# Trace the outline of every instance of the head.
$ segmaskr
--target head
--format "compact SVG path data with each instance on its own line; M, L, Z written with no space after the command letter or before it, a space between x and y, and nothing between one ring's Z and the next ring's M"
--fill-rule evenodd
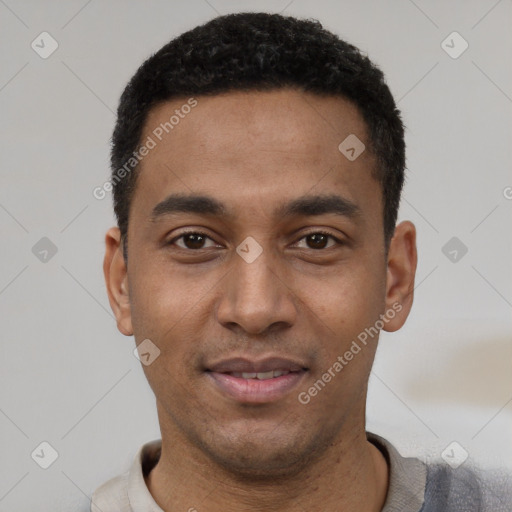
M130 208L140 168L138 158L132 159L144 141L141 135L149 113L159 104L173 99L216 95L232 91L267 91L289 87L320 96L332 96L347 99L355 106L365 122L368 132L368 149L376 160L372 175L381 187L383 202L383 235L386 249L394 232L404 178L405 160L404 130L400 115L382 72L355 47L322 28L318 22L262 13L245 13L222 16L183 34L165 45L140 67L123 92L118 109L116 126L112 138L111 160L114 209L123 240L126 245ZM131 170L120 179L118 170L123 168Z
M380 329L395 331L403 325L412 304L416 255L414 226L407 222L395 226L406 164L403 123L381 71L354 47L326 30L317 22L261 13L221 16L174 39L142 64L122 94L112 141L112 183L117 226L108 231L104 269L110 301L121 333L135 336L137 344L149 339L159 357L143 368L157 399L162 436L177 435L223 467L252 475L285 472L317 456L341 433L363 428L366 388ZM234 394L222 375L245 370L266 370L268 365L289 364L294 367L288 379L289 391L256 400ZM273 357L287 359L289 363L267 361Z

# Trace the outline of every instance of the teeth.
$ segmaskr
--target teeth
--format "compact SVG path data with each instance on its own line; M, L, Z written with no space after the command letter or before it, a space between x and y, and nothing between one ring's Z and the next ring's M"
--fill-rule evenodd
M257 378L260 380L265 380L270 379L274 377L274 372L272 371L268 371L270 372L257 373Z
M290 371L269 371L267 372L252 373L245 372L239 373L241 372L231 372L231 375L235 377L247 379L252 379L265 380L282 376L283 375L287 375Z

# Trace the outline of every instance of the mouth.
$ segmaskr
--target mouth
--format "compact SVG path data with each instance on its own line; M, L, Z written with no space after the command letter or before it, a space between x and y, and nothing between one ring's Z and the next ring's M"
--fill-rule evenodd
M289 359L273 357L258 361L252 361L241 358L236 358L222 361L209 367L205 371L215 389L224 396L241 403L261 404L274 402L283 398L300 384L308 370L302 363Z
M269 380L267 379L277 378L292 373L289 371L279 371L281 370L273 371L264 372L231 372L225 373L228 375L239 378L248 379Z

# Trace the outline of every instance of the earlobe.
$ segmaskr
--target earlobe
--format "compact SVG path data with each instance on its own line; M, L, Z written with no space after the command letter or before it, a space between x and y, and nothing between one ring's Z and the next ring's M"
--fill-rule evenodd
M129 289L127 269L123 254L120 229L116 227L112 227L106 232L105 241L106 246L103 266L104 276L110 305L116 318L118 330L123 334L127 336L133 335L133 331L131 319L131 313L129 297Z
M391 332L395 331L401 328L405 322L410 312L412 306L414 294L414 286L417 263L416 233L415 226L410 221L405 221L397 225L393 238L390 243L387 265L386 294L386 311L393 312L393 317L384 325L384 330Z

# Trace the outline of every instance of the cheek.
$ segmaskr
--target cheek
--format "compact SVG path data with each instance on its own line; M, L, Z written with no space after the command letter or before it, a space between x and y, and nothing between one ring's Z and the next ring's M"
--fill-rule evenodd
M215 289L214 276L192 279L176 271L162 273L157 271L157 265L147 267L148 271L139 271L134 277L133 293L131 299L132 323L137 345L147 339L155 344L159 352L158 358L150 365L143 368L150 385L158 396L162 393L172 392L172 396L182 394L183 381L190 379L191 372L197 369L197 351L193 348L201 343L204 330L200 327L207 324L211 315L210 298ZM169 395L169 400L174 399Z
M215 283L215 276L205 274L196 275L193 279L185 275L185 271L178 271L170 265L161 264L153 262L142 263L137 270L130 277L130 302L133 327L136 339L150 337L160 338L169 336L173 338L172 331L176 332L176 337L192 323L197 322L201 312L201 306L211 293Z
M308 284L310 290L305 301L308 307L306 322L315 327L319 347L317 363L314 374L302 391L303 404L308 400L305 410L313 416L317 415L323 418L328 410L329 422L337 422L346 411L357 406L365 392L377 345L378 336L373 329L385 304L384 286L380 274L368 272L368 265L361 262L361 268L355 265L348 271L334 273L327 279L321 281L317 280ZM338 407L342 402L345 407Z
M328 332L339 334L342 339L357 334L366 327L373 324L383 310L385 302L385 284L381 277L375 273L368 271L369 265L361 263L334 270L329 274L320 279L303 276L297 281L296 293L307 306L309 313L313 313L324 326Z

